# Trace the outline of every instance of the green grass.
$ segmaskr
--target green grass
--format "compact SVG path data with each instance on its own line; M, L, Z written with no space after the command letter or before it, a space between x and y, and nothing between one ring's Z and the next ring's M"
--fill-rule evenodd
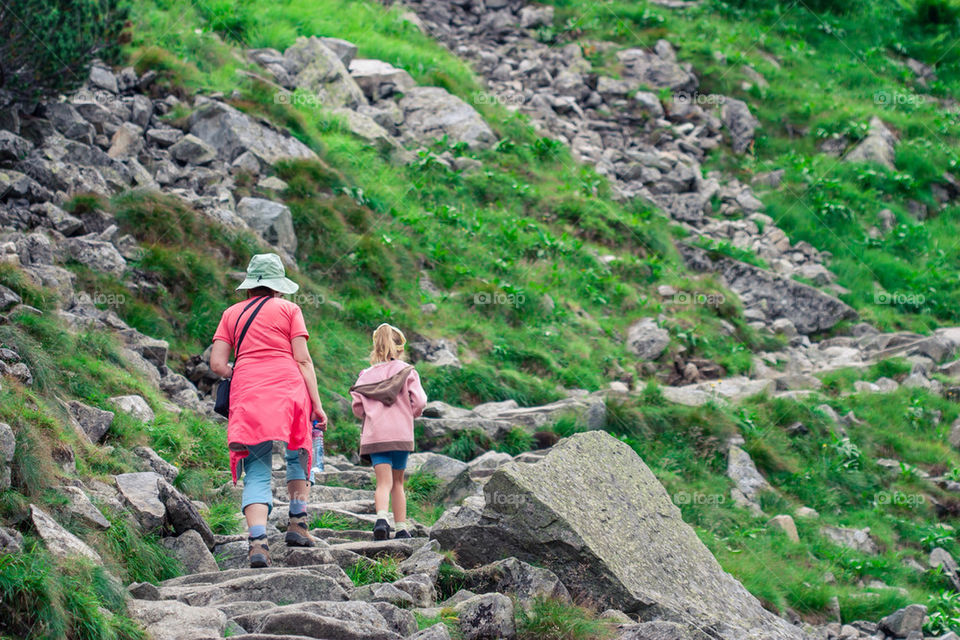
M391 582L398 580L402 577L399 567L399 561L395 558L387 556L374 561L366 559L359 561L345 570L355 586L361 586L369 584Z
M537 597L532 603L529 611L520 606L516 607L517 623L517 639L522 640L602 640L613 637L613 630L609 624L597 619L595 613L586 608L557 600Z
M76 638L80 640L142 640L146 635L126 616L125 595L122 585L116 584L102 567L94 567L78 561L69 563L56 561L35 540L28 538L24 553L0 555L0 635L5 637L40 638Z
M426 616L419 612L414 611L414 615L418 625L418 629L423 630L438 624L443 624L453 640L460 640L464 637L459 627L459 622L455 611L451 608L444 608L435 616Z
M350 530L356 528L356 523L351 519L343 515L332 512L324 512L315 516L310 523L310 528L330 529L335 530Z

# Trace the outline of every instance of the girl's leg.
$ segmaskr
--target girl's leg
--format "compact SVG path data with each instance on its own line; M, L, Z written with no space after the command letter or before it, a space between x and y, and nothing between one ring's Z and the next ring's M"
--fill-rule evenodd
M390 494L396 527L399 531L406 521L406 501L404 485L405 469L392 469L392 489Z
M374 466L376 479L375 502L375 507L378 517L383 517L380 515L388 513L388 503L389 497L393 488L393 476L390 463L381 463Z

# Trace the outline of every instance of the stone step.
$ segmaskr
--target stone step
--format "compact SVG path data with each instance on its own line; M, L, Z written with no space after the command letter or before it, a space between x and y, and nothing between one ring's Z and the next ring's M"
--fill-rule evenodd
M290 603L320 601L343 601L348 599L347 591L338 580L315 571L288 567L281 570L265 573L258 571L253 574L245 574L222 582L163 586L158 589L162 600L175 600L193 606L201 607L240 601L261 600Z

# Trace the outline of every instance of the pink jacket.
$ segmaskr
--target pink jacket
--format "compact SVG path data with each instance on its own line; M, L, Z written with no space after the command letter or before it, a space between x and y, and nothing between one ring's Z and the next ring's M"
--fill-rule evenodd
M407 363L396 359L388 362L376 364L361 372L355 385L351 388L352 408L355 416L363 420L360 451L362 455L390 451L414 451L414 418L420 416L427 402L427 397L423 389L417 372ZM395 400L389 397L382 400L376 398L384 395L382 388L377 389L377 383L390 382L391 377L399 375L403 378L403 371L410 367L405 379L397 381Z

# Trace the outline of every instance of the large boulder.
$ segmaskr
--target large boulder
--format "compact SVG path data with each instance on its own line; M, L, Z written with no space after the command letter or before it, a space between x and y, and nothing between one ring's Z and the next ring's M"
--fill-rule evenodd
M108 401L115 406L122 412L142 422L152 422L155 418L155 414L149 405L143 397L138 395L125 395L108 398Z
M183 567L186 573L193 574L220 571L213 555L199 533L193 530L189 530L176 537L168 537L161 540L162 546L171 551Z
M405 128L417 141L428 144L446 135L451 143L463 142L474 148L486 148L496 142L496 137L490 128L475 109L459 98L438 87L413 87L406 92L399 105L404 114Z
M617 53L617 59L623 67L623 76L631 81L631 88L635 89L644 86L654 89L668 88L676 91L691 92L695 90L698 84L696 77L677 62L675 54L669 44L662 41L666 46L658 44L657 50L651 51L639 48L626 49Z
M744 153L753 141L755 130L759 124L757 118L753 116L748 107L743 101L731 98L726 98L721 109L721 117L724 125L730 133L732 150L736 153Z
M642 621L658 619L710 629L710 637L719 640L800 640L801 632L765 609L743 586L721 568L690 526L683 522L680 511L646 465L629 446L600 430L567 437L537 463L512 462L495 472L484 488L485 505L482 511L467 505L447 512L431 530L431 537L457 552L458 561L472 567L510 555L554 571L575 598L586 598L597 604L637 615Z
M92 443L98 443L103 440L110 428L114 418L114 413L84 404L78 401L70 401L67 406L69 412Z
M653 318L644 318L629 326L627 333L626 345L628 350L642 360L653 360L659 357L669 344L670 339L669 332L665 329L659 327Z
M264 165L272 165L283 159L317 159L316 155L311 149L295 138L284 135L230 106L219 101L212 101L203 105L189 117L189 132L210 144L224 161L231 162L243 153L248 151L259 159Z
M290 210L286 205L261 198L243 197L236 207L237 213L243 219L269 243L284 249L292 254L296 251L297 241Z
M113 244L99 239L94 233L88 236L67 238L64 243L67 252L72 259L96 271L118 277L122 276L126 268L126 261L123 256Z

